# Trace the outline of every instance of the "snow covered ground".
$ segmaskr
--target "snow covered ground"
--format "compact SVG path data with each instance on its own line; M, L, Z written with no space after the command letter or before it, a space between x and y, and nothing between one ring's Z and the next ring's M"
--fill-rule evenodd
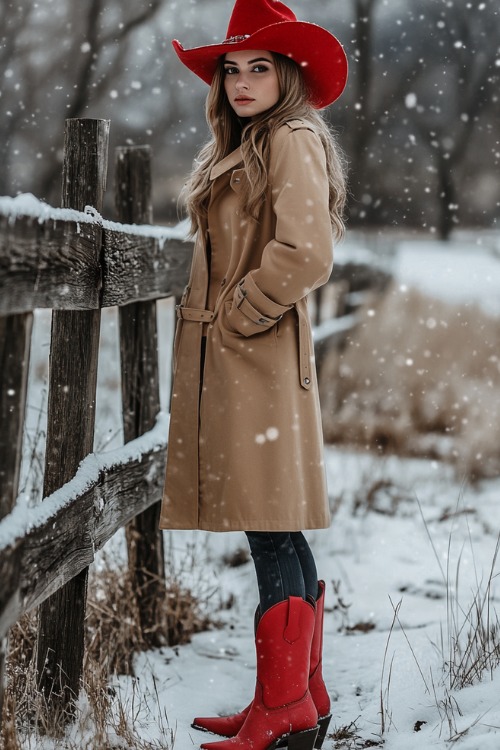
M380 740L382 720L385 724L384 747L388 750L449 748L449 740L463 734L456 745L464 750L497 750L500 746L500 671L484 674L482 682L458 691L450 691L443 667L449 656L449 641L462 626L475 596L488 582L500 525L500 478L463 488L448 467L426 460L381 459L361 453L326 447L326 461L331 501L335 511L331 529L308 533L318 564L319 574L327 582L324 670L333 701L331 730L350 726L351 738L342 746L329 737L323 748L359 748ZM193 550L197 565L190 575L194 589L215 589L211 605L226 627L196 635L191 644L174 649L164 648L136 656L136 678L117 677L114 686L144 739L166 742L172 731L174 750L187 750L210 737L189 727L194 716L230 712L244 707L252 695L254 682L253 614L256 603L256 585L251 562L233 569L222 563L222 555L245 545L244 534L214 534L202 532L167 532L166 541L178 566ZM402 244L393 264L399 283L418 286L424 291L446 299L481 304L490 314L500 315L500 262L496 254L472 242L454 246L420 242ZM103 350L108 356L99 373L97 444L99 448L118 446L122 439L117 419L119 387L114 312L103 313ZM33 385L28 401L33 430L43 405L43 379L48 351L47 312L37 313L37 345L32 358ZM169 301L164 303L159 320L163 363L167 362L173 317ZM489 598L491 623L497 622L493 610L498 603L498 582L494 576ZM162 380L162 408L168 400L168 368L165 364ZM109 544L118 557L123 553L123 538L119 534ZM219 611L219 603L234 595L233 608ZM357 252L346 244L337 257ZM371 489L373 503L366 502ZM21 501L29 503L29 491Z
M500 253L491 251L493 247L465 240L450 246L446 243L433 241L423 242L404 242L399 245L394 271L400 280L418 288L431 296L441 298L453 303L477 303L487 314L500 316Z
M447 748L449 737L465 731L458 745L465 750L498 750L500 729L500 672L485 674L481 684L450 692L443 665L448 656L448 640L465 622L465 615L479 589L486 587L498 535L500 480L486 482L475 489L465 489L455 482L448 468L430 461L387 459L326 448L327 468L332 503L337 509L330 529L308 533L320 574L327 582L324 671L333 702L331 731L350 725L353 737L347 745L335 744L331 737L324 743L325 750L337 747L365 747L366 740L379 741L381 733L381 699L386 730L384 747L393 750ZM256 603L256 589L252 562L230 569L221 562L222 554L245 545L243 534L214 534L199 532L176 532L168 535L179 561L194 545L201 578L193 585L216 588L222 600L234 593L234 608L218 613L226 627L196 635L189 646L161 649L136 656L136 679L121 677L114 684L124 704L139 710L136 723L144 737L156 742L165 737L166 717L175 737L175 750L186 750L210 738L189 726L194 716L238 711L251 699L254 683L253 613ZM382 486L369 510L366 501L367 491L380 482ZM498 605L498 584L494 582L490 598L491 606ZM454 601L455 624L447 620L448 602ZM399 619L392 629L396 607Z

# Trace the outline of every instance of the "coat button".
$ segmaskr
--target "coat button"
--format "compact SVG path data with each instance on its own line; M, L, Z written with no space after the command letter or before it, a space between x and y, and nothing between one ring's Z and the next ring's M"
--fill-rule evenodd
M310 379L307 377L305 377L303 381L305 385L309 385L310 383Z

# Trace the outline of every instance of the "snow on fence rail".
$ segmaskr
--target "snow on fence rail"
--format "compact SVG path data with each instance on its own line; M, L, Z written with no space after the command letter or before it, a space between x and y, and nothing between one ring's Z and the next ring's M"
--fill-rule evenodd
M93 561L95 551L100 549L119 528L160 498L163 484L164 454L168 429L168 415L160 413L153 429L118 449L100 454L90 453L81 463L74 477L48 497L37 507L27 510L25 506L16 506L0 523L0 575L2 579L2 610L0 614L0 635L5 638L9 629L23 613L40 603ZM133 492L138 495L136 502L124 504L123 497L130 497Z
M0 198L0 314L12 314L31 311L36 308L87 310L180 294L185 283L191 255L191 245L183 240L181 231L164 227L129 225L106 221L95 210L87 206L83 212L65 209L55 209L29 195L23 195L16 198ZM96 258L95 247L100 240L102 253Z
M156 612L165 593L162 537L158 529L158 513L162 490L168 416L160 414L155 300L169 296L179 297L187 281L192 245L184 240L185 228L152 227L150 155L149 147L117 148L115 162L115 203L121 224L103 219L100 213L106 180L109 121L84 119L66 121L63 172L63 208L53 208L29 195L0 199L0 581L0 714L3 695L3 673L8 630L27 610L39 605L37 656L38 683L45 695L54 725L56 717L70 718L78 692L83 658L83 631L88 567L97 551L120 528L127 525L128 555L146 645L157 645ZM43 501L37 509L16 508L30 349L32 311L40 306L53 309L50 360L48 414ZM122 398L125 447L102 456L93 454L94 419L100 308L113 305L119 307ZM358 321L353 310L360 304L355 266L347 264L335 268L331 285L315 294L316 349L321 356L327 341L341 342ZM335 315L339 320L322 322Z

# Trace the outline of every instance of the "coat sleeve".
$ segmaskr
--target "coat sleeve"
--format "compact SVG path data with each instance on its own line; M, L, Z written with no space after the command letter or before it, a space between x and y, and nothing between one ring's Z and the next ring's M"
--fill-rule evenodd
M246 275L237 285L227 320L234 330L246 336L261 332L273 326L293 304L327 281L331 273L333 262L333 241L329 209L329 189L324 148L318 136L309 128L290 129L286 125L276 136L271 146L270 171L271 192L276 223L275 236L264 248L260 266Z

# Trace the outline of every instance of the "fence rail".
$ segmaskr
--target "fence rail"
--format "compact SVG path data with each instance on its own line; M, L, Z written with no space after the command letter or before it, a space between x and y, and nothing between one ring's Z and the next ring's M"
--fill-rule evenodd
M31 311L37 308L48 308L62 310L90 310L142 300L153 300L181 293L186 281L191 255L191 244L178 239L169 238L166 228L163 237L149 237L132 226L123 226L119 229L106 228L106 222L82 212L79 219L63 220L56 218L46 220L41 223L38 217L20 215L13 220L10 216L0 215L0 315L17 314ZM100 242L102 256L96 260L94 251Z
M28 522L25 508L14 509L0 530L0 576L2 583L0 598L0 638L6 638L9 629L23 613L38 605L93 562L96 553L113 535L136 515L161 499L165 459L166 435L166 424L163 418L157 427L140 439L128 443L125 449L107 454L90 456L83 461L73 480L44 500L42 504L31 510ZM133 502L123 503L124 498L138 498Z

